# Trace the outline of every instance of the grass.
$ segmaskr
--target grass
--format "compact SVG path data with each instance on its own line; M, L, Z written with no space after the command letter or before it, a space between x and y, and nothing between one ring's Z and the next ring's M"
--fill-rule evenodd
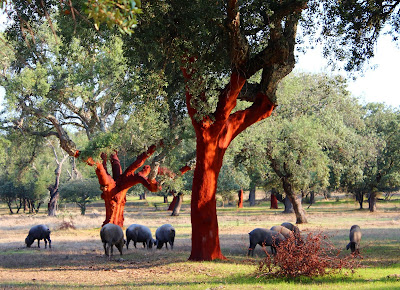
M282 214L282 209L270 210L269 203L258 198L258 205L251 208L247 206L239 210L232 206L218 209L221 249L227 260L208 262L187 262L191 248L190 206L187 196L179 217L171 217L169 212L155 209L152 203L162 203L162 197L148 196L148 202L129 197L125 214L125 225L136 223L148 225L153 233L160 224L170 223L175 226L177 234L174 250L144 250L140 244L136 250L131 243L129 250L125 249L122 257L116 256L110 261L105 258L99 235L99 230L104 218L104 211L101 202L89 206L87 215L83 217L79 215L79 209L69 206L56 217L48 217L43 214L31 215L20 214L12 215L7 214L7 208L1 205L0 226L0 288L14 287L23 289L52 288L87 288L102 289L109 288L128 289L132 288L143 289L240 289L331 289L335 288L352 289L400 289L400 212L398 195L390 202L378 202L378 212L372 214L365 210L358 210L358 204L348 200L330 201L319 201L307 210L308 224L300 225L301 232L323 231L329 235L334 245L342 251L341 256L350 254L344 249L348 241L349 226L359 224L363 232L361 251L363 257L361 261L362 267L352 275L345 274L311 279L303 278L294 280L276 279L266 279L256 275L257 264L264 255L260 247L256 247L254 259L246 257L248 245L248 232L257 227L269 228L285 221L294 221L295 216ZM44 249L44 242L39 250L36 241L31 249L24 246L24 240L30 227L39 223L47 223L52 230L52 249ZM76 230L59 230L62 221L70 221L76 226Z

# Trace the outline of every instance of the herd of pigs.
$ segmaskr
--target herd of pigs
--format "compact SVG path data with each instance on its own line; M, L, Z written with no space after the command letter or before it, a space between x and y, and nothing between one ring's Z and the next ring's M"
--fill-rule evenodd
M122 256L122 250L125 243L128 250L130 241L133 241L135 249L137 243L143 243L143 246L151 249L154 244L159 250L165 245L168 250L168 242L172 250L175 238L175 230L173 226L169 224L165 224L156 229L156 239L153 239L151 231L147 226L136 224L130 225L126 230L126 241L124 235L122 228L117 225L109 223L103 226L100 231L100 236L104 247L105 255L110 258L113 254L113 245L117 248ZM271 247L272 254L276 254L276 247L283 241L291 236L295 237L296 243L301 241L301 234L299 228L291 223L286 222L278 226L274 226L270 229L260 228L253 229L249 234L250 246L247 254L253 256L256 245ZM38 248L40 248L40 240L44 240L46 249L49 242L49 248L51 248L50 230L48 226L41 224L32 227L25 241L28 248L33 244L34 240L38 240ZM349 248L353 254L359 254L360 241L362 236L360 227L357 225L352 225L349 236L350 241L346 247L347 251Z

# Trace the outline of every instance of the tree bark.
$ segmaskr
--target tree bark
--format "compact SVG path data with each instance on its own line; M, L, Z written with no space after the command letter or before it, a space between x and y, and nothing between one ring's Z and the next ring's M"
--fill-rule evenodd
M183 201L183 195L180 191L176 197L177 197L177 203L176 201L172 214L171 212L171 216L179 216L180 211Z
M103 162L95 162L90 157L86 162L90 165L96 165L96 172L102 192L101 196L104 201L106 210L106 217L103 224L112 223L123 227L124 218L123 214L126 201L126 194L130 187L140 183L149 190L155 192L159 190L159 186L155 179L152 180L147 178L151 169L147 164L140 172L136 173L134 172L143 165L147 158L155 152L156 146L152 145L147 151L138 156L136 160L122 173L122 169L118 157L117 153L111 155L110 159L113 177L107 171L107 156L103 153L101 157Z
M364 193L360 192L362 193L357 193L356 196L356 200L357 200L359 204L359 208L360 210L363 209Z
M238 192L238 208L243 208L243 189L240 189Z
M255 198L256 186L254 186L250 188L249 195L249 205L251 206L255 206L255 200L256 200Z
M375 212L376 210L376 202L377 200L376 196L376 192L371 192L368 200L369 202L369 211L371 212Z
M49 143L53 151L55 158L55 162L57 163L57 167L55 170L55 180L54 184L49 186L48 188L50 195L50 200L48 204L48 216L56 216L57 212L57 207L59 196L59 191L60 177L62 170L63 163L66 161L69 156L70 155L64 155L62 159L60 161L58 158L56 151L54 147L51 143Z
M289 198L287 197L285 197L284 200L284 208L285 206L283 213L287 214L290 213L294 213L294 210L293 205Z
M230 114L236 105L237 98L246 80L236 72L232 73L230 82L222 92L221 92L215 113L215 117L213 121L206 115L201 121L196 117L197 111L191 104L192 96L187 89L186 96L186 101L189 114L196 133L196 167L194 173L192 189L191 210L192 234L192 248L189 260L203 261L205 260L226 259L221 252L219 240L219 233L216 208L216 192L218 176L222 165L224 154L230 143L238 134L254 123L270 116L275 106L264 93L258 93L252 106L244 110ZM187 80L191 78L183 68L184 75ZM203 94L198 97L202 98Z
M48 204L48 216L56 216L57 214L57 205L59 198L59 194L58 187L54 192L54 189L52 188L50 189L49 187L50 196L50 200Z
M176 191L171 191L172 195L173 195L173 199L169 206L167 210L170 211L171 209L171 212L174 208L177 201L177 196L175 192Z
M12 201L7 200L9 201L5 202L7 203L9 210L11 214L14 214L12 207L11 203L12 205Z
M288 178L284 177L285 178L282 178L283 183L283 187L286 194L286 198L289 198L290 202L292 203L293 207L296 217L296 224L301 224L306 223L308 222L303 208L301 203L301 199L298 198L292 188L292 186L289 181Z
M270 208L273 209L278 209L278 202L277 198L274 193L271 193L271 204Z
M163 196L164 200L164 203L168 203L168 196L166 195Z

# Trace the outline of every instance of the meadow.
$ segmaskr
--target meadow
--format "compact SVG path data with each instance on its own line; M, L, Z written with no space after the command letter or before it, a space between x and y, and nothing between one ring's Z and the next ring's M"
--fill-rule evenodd
M135 223L147 225L154 234L157 227L166 223L172 224L176 230L176 238L173 250L160 249L145 250L140 244L136 250L131 243L128 251L125 247L122 257L114 250L115 255L110 261L105 257L103 248L99 235L100 227L104 219L104 210L101 201L90 206L86 215L81 217L78 209L72 206L61 207L57 217L49 217L42 213L34 215L22 214L9 215L4 204L0 209L0 288L14 287L22 289L71 288L81 288L102 289L109 288L128 289L132 288L145 289L240 289L331 289L339 287L343 289L400 289L400 195L396 195L389 201L379 201L377 213L369 213L367 209L359 211L357 203L345 197L327 200L319 200L307 210L308 224L298 225L303 234L322 231L329 236L332 243L342 251L340 255L350 255L344 248L348 242L349 229L355 223L361 227L363 234L361 246L361 267L353 274L345 273L327 277L290 279L266 279L257 275L258 262L266 255L258 245L253 258L246 257L249 244L248 233L256 227L268 228L286 221L295 222L295 214L282 214L283 205L279 203L280 209L269 209L269 202L259 197L256 207L249 207L246 202L243 209L238 209L233 205L218 208L218 214L221 248L227 260L208 262L188 262L191 246L190 206L187 196L179 216L173 218L162 203L162 197L151 196L145 201L139 201L137 197L130 197L126 205L125 218L125 226ZM44 249L44 242L39 249L36 242L30 248L26 248L24 241L30 227L40 223L46 223L51 229L52 249ZM65 225L74 225L75 229L65 227Z

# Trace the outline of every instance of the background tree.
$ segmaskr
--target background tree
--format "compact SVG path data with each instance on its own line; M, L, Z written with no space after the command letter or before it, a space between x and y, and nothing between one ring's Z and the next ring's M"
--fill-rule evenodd
M82 44L80 40L72 37L68 43L60 43L53 34L58 32L56 25L49 27L39 21L29 26L30 35L25 35L23 29L19 30L19 26L11 26L6 33L10 45L14 47L16 62L11 63L5 72L6 78L1 82L7 91L6 98L9 110L15 119L4 122L11 128L17 129L28 134L44 137L55 136L60 140L60 145L70 156L78 156L91 165L96 165L96 172L103 192L106 208L106 216L105 223L112 222L123 226L123 212L126 190L139 182L152 191L156 191L160 188L155 180L160 162L155 162L151 173L148 166L135 175L134 173L155 151L156 147L150 145L164 138L163 146L167 151L174 143L169 144L163 129L167 128L170 116L162 101L152 100L148 106L143 106L147 99L136 88L133 79L128 78L125 59L122 55L122 42L117 36L108 37L106 42L101 42L89 47ZM79 150L65 129L72 127L84 131L90 141L86 150ZM129 153L139 155L137 160L133 161L132 166L126 165L128 170L123 174L118 154L115 150L123 154ZM16 7L18 13L13 14L16 18L33 8L25 3ZM112 163L113 178L108 174L106 162L107 153ZM135 96L124 102L127 93ZM180 127L175 125L174 130L178 132ZM53 19L53 14L48 14L49 19ZM160 153L156 158L163 159ZM25 41L22 45L18 39ZM15 24L29 25L19 22Z
M355 195L356 199L360 205L361 210L363 207L364 196L368 196L369 208L372 212L376 210L376 195L380 192L384 191L389 192L399 189L398 177L399 171L399 136L398 132L399 122L399 115L398 110L379 104L370 103L366 105L362 115L365 123L365 127L359 131L359 143L352 147L351 156L346 156L344 152L337 156L342 156L342 160L350 160L349 163L344 163L345 173L341 177L340 181L342 186Z
M286 196L293 205L297 223L303 223L307 222L304 210L302 209L301 198L311 191L317 192L328 187L330 174L334 160L339 158L332 153L343 150L344 146L350 147L354 145L348 138L357 132L353 129L357 126L363 126L361 108L346 90L346 84L343 79L321 75L309 75L299 74L286 78L282 83L278 91L278 96L281 104L276 110L276 116L249 130L248 134L255 137L238 153L237 160L242 161L249 157L269 165L276 177L271 175L267 183L270 189L275 188L283 190ZM280 184L276 184L278 179Z
M77 204L81 211L81 215L85 215L87 206L90 203L98 199L101 192L98 185L98 180L95 178L90 178L88 179L82 179L72 180L62 184L59 189L61 198L64 202L72 202Z

